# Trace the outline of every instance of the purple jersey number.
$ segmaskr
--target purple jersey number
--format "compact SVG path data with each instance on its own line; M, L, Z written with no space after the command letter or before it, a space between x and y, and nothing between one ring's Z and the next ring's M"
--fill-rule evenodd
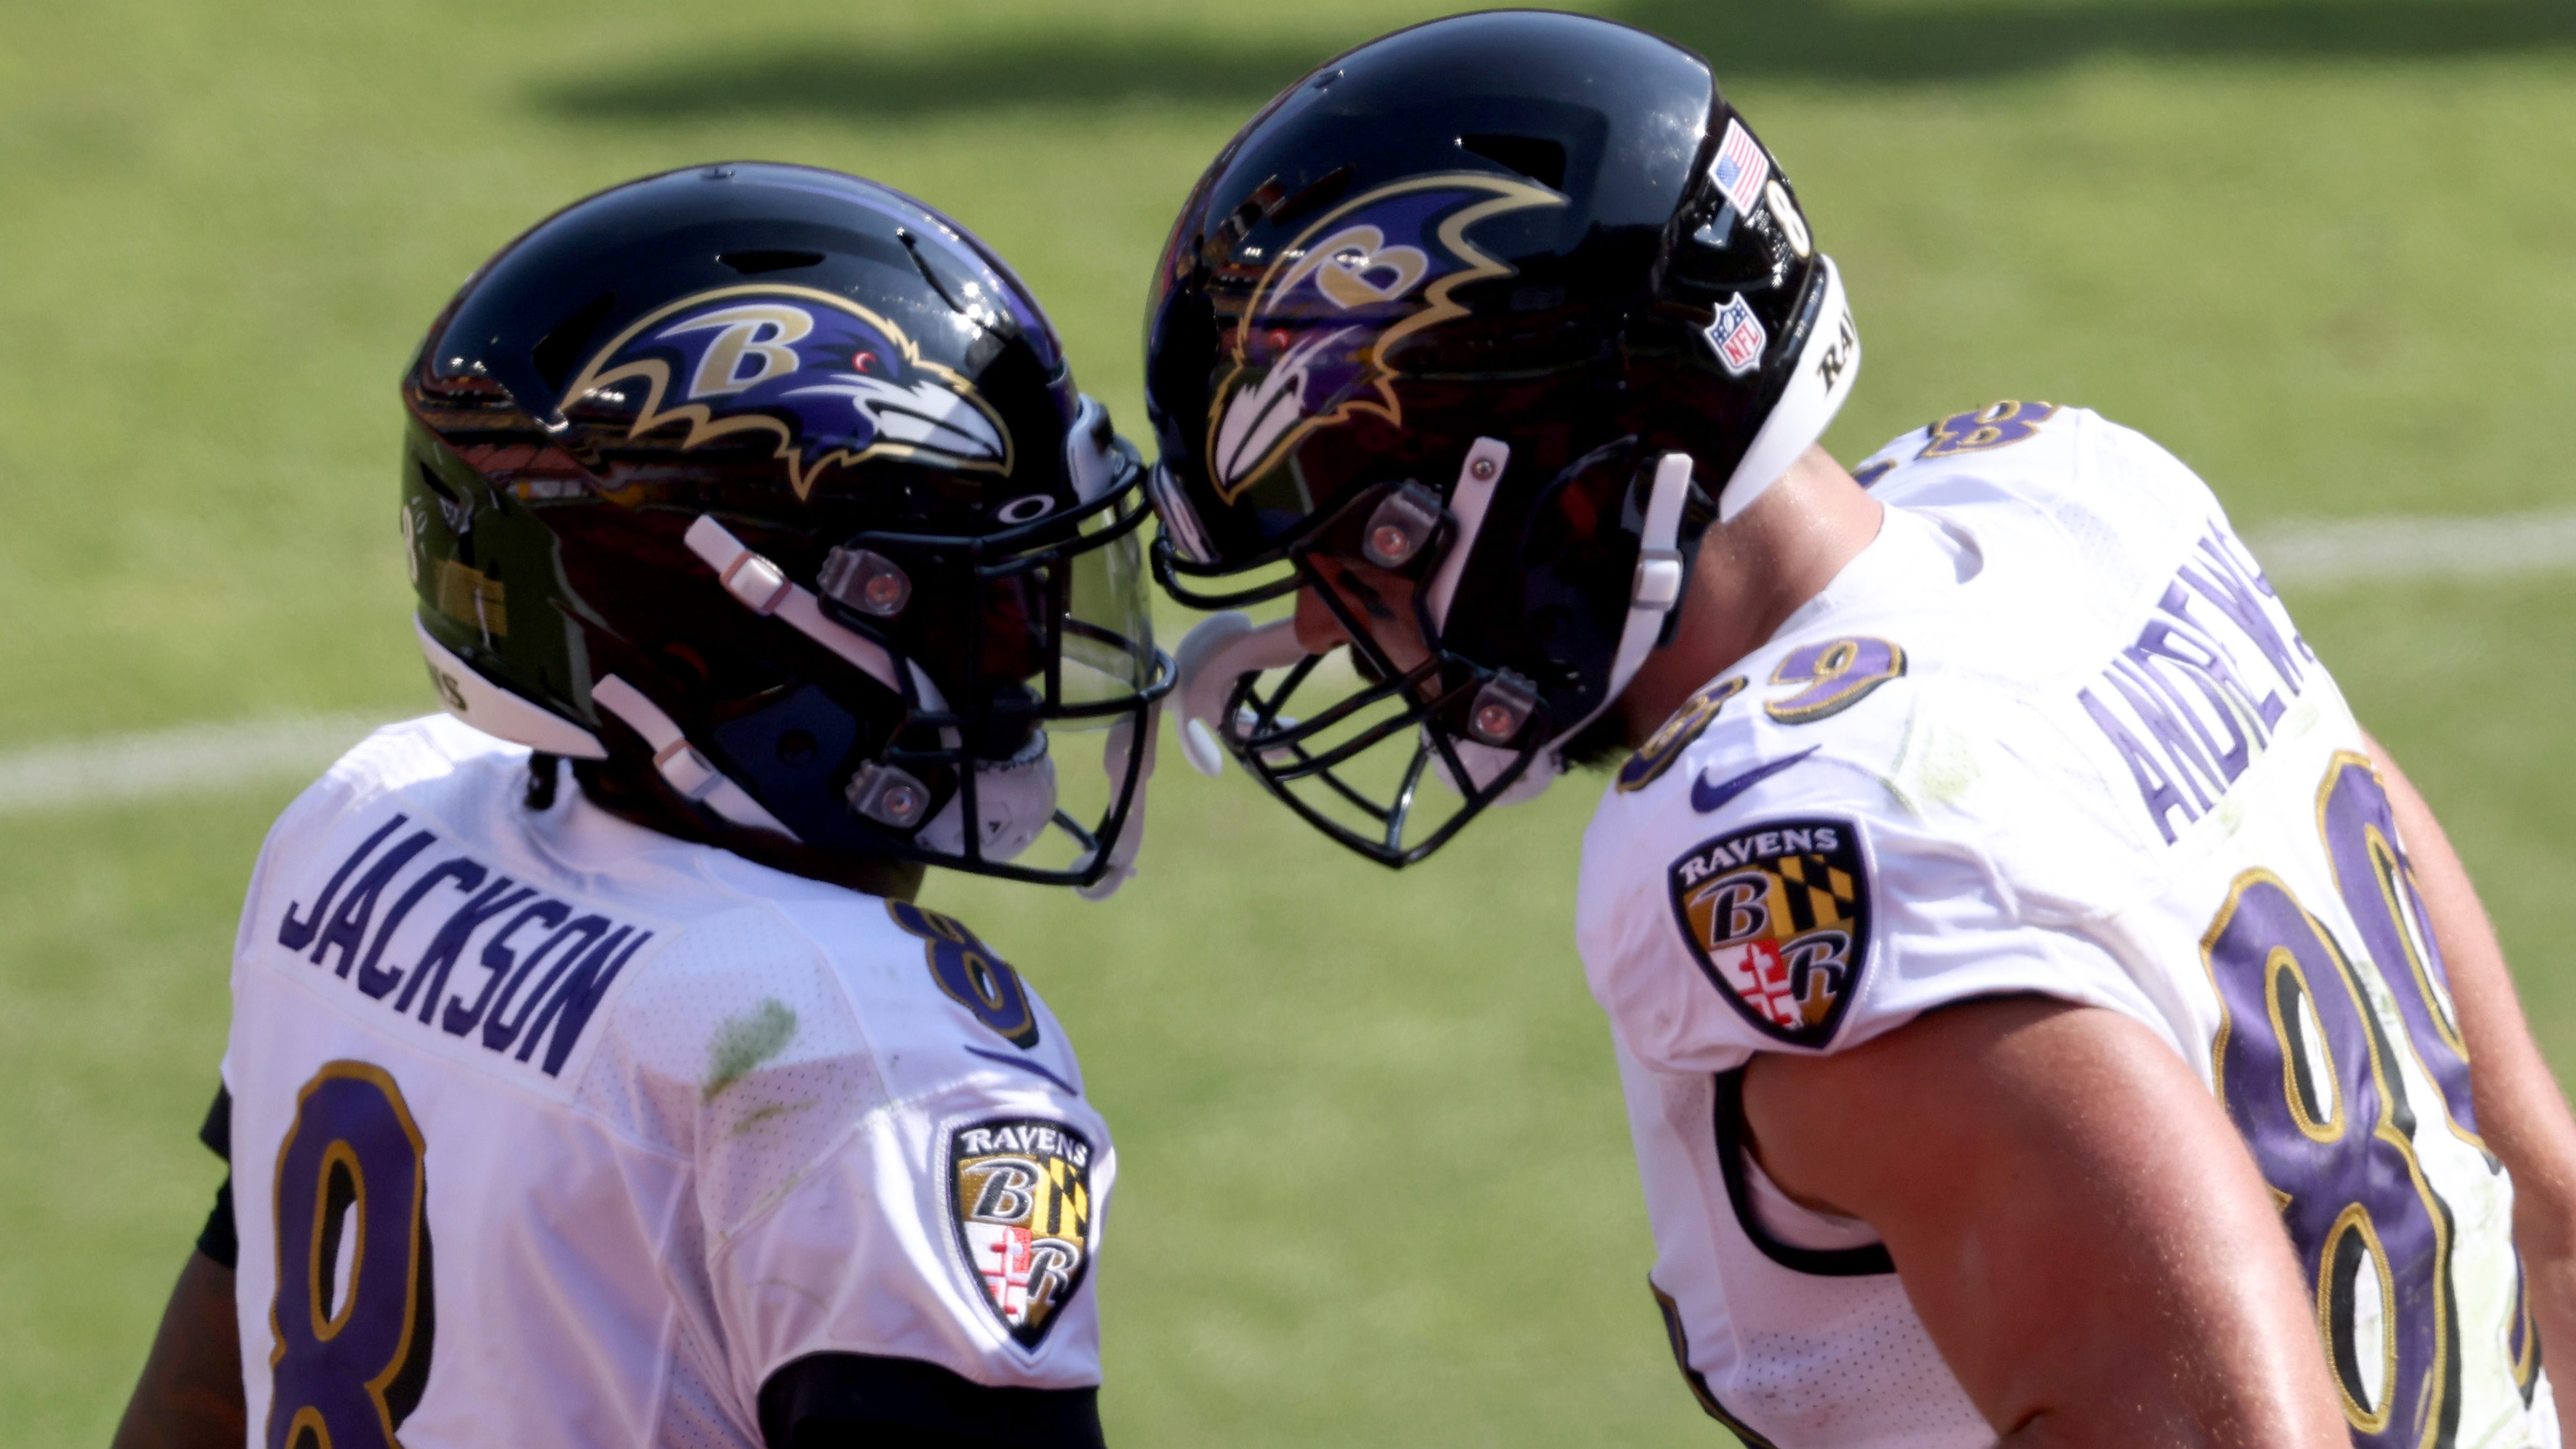
M2393 1039L2343 947L2278 877L2259 869L2242 874L2204 939L2205 957L2227 1015L2215 1048L2218 1091L2271 1186L2316 1297L2319 1326L2356 1445L2393 1449L2453 1444L2460 1414L2460 1325L2451 1279L2454 1213L2432 1186L2415 1151L2423 1111L2440 1112L2448 1129L2475 1144L2466 1055L2449 1009L2447 986L2384 789L2364 756L2339 754L2319 790L2319 826L2341 897L2395 1004L2403 1036ZM2439 1103L2412 1102L2396 1055L2400 1040L2440 1091Z
M1024 985L1013 968L963 924L950 917L899 900L886 902L890 917L899 929L925 942L925 958L938 987L993 1032L1026 1051L1036 1047L1040 1038L1039 1026Z
M2369 761L2358 754L2338 754L2319 794L2319 818L2341 896L2357 924L2362 946L2395 997L2420 1064L2439 1087L2453 1128L2475 1142L2476 1126L2471 1096L2467 1053L2450 1006L2447 975L2428 926L2412 870L2397 847L2397 832L2388 798Z
M265 1438L266 1449L397 1449L396 1429L417 1403L428 1374L434 1323L423 1140L398 1087L382 1068L352 1060L327 1063L305 1086L278 1158L275 1199L277 1290L271 1306L273 1388Z
M2250 871L2240 879L2206 939L2208 960L2230 1018L2218 1045L2218 1089L2281 1204L2282 1220L2317 1296L2319 1324L2356 1444L2390 1449L2425 1444L2428 1422L2446 1430L2429 1442L2447 1444L2457 1412L2456 1310L2448 1274L2452 1215L2427 1182L2411 1145L2417 1122L2384 1032L2327 929L2270 872Z

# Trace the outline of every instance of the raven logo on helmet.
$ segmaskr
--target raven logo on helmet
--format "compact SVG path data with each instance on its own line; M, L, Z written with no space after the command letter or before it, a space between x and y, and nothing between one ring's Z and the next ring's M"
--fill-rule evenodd
M972 383L949 368L921 358L913 339L886 318L832 293L790 286L738 286L698 293L655 311L623 330L582 369L565 393L569 400L598 395L620 382L639 381L645 390L626 435L633 440L677 422L687 424L683 451L738 433L769 433L799 499L806 498L824 470L886 456L1008 476L1014 459L1009 431Z
M1535 206L1564 206L1565 198L1538 186L1477 172L1415 177L1372 190L1331 211L1278 251L1235 330L1230 349L1234 366L1219 387L1208 447L1216 493L1230 503L1309 432L1367 411L1401 424L1401 406L1393 386L1396 348L1413 333L1467 313L1450 295L1463 283L1512 275L1513 268L1478 251L1465 237L1469 227L1490 217Z

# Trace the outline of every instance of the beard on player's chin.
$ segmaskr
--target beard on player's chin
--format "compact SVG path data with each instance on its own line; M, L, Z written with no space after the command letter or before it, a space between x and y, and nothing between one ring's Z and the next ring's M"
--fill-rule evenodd
M1616 766L1631 750L1624 712L1615 707L1604 711L1580 731L1562 748L1561 755L1569 768L1584 770L1605 770Z

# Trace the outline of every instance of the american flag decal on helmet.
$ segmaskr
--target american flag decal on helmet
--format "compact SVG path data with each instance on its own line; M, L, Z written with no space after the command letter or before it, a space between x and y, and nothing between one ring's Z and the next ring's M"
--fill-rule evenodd
M1711 178L1739 214L1749 214L1771 175L1770 160L1741 121L1730 117L1717 155L1710 165Z

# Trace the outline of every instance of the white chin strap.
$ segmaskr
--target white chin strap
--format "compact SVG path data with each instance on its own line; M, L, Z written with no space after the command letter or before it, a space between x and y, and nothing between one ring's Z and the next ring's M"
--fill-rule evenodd
M1630 604L1601 705L1547 742L1519 778L1494 799L1497 806L1524 803L1543 794L1561 771L1562 747L1618 699L1657 642L1666 616L1679 605L1686 570L1677 547L1678 527L1691 482L1693 461L1687 453L1665 453L1657 462L1643 521L1640 552L1631 583ZM1461 739L1452 743L1470 778L1465 784L1453 778L1445 760L1434 754L1434 772L1462 797L1487 787L1520 757L1520 752Z
M1306 657L1306 651L1295 637L1293 617L1256 627L1243 612L1230 610L1211 615L1192 628L1175 653L1177 683L1166 706L1182 716L1182 752L1192 767L1211 778L1222 774L1225 752L1217 733L1226 700L1242 675L1289 667Z
M826 616L813 593L789 580L774 562L748 548L711 515L701 515L689 528L683 540L721 579L729 594L754 613L782 620L897 693L939 713L948 709L940 690L915 661L899 659L880 644ZM1019 757L1006 761L977 761L973 764L980 856L1005 863L1027 851L1053 819L1057 798L1056 775L1043 729ZM913 837L922 847L959 857L965 854L962 790ZM1130 827L1121 838L1131 862L1142 830L1141 808L1130 808ZM945 728L942 743L955 748L958 732Z
M883 646L825 616L814 594L789 580L779 565L752 551L710 515L701 515L688 529L683 540L702 561L716 571L729 594L755 614L780 619L903 697L907 693L894 656ZM924 703L944 711L944 703L934 703L938 693L916 666L911 671L917 687L929 691Z
M624 722L654 750L653 765L675 792L737 826L768 831L792 841L800 839L737 784L722 773L686 740L676 722L644 693L613 673L593 683L592 701Z

